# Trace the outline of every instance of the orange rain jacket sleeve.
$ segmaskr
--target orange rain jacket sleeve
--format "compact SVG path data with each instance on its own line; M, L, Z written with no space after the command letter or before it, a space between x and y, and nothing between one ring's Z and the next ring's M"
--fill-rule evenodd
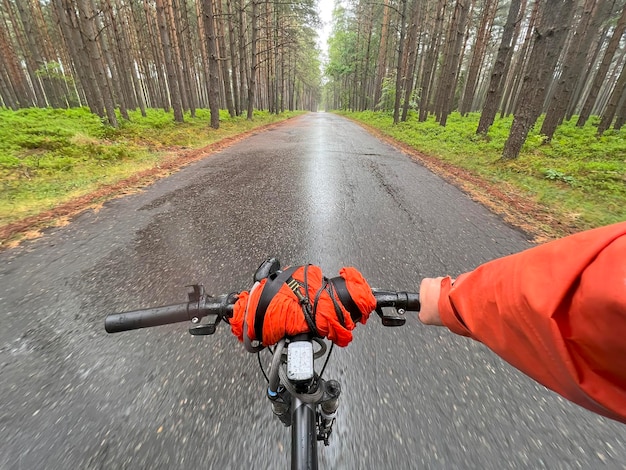
M626 222L574 235L484 264L473 271L459 276L452 285L450 277L444 278L438 306L443 323L455 333L470 337L483 343L508 362L542 384L572 401L598 414L626 423Z

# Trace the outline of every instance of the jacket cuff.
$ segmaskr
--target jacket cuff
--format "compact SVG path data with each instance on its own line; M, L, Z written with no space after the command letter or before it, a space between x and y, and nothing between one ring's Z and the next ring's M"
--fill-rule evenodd
M452 289L452 281L449 276L442 279L441 284L441 289L438 303L438 307L441 319L445 326L449 328L453 332L459 335L470 337L472 336L463 322L462 318L459 315L450 300L450 293Z

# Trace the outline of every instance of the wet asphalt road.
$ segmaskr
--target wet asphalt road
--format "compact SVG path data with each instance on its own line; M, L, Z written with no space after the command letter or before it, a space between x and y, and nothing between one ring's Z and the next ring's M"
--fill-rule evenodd
M48 232L44 237L0 255L0 469L246 469L289 468L289 434L272 416L255 356L247 354L224 326L212 337L190 337L184 324L113 335L104 333L103 322L106 313L186 300L186 285L200 281L213 293L246 289L256 267L264 257L277 256L286 264L317 263L333 276L343 264L359 267L374 287L416 290L421 277L464 272L484 261L529 247L526 238L450 185L352 123L335 115L309 114L241 142L137 193L108 203L98 213L86 212L66 227ZM441 329L425 328L412 316L402 329L384 329L374 316L366 326L358 326L351 346L335 352L326 376L341 381L344 394L330 448L320 448L320 467L344 469L505 468L626 468L626 427L572 406L505 364L481 345Z

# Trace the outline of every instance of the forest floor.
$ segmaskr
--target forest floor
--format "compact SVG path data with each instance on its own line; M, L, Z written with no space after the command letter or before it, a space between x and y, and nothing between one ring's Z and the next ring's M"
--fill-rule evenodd
M514 187L505 184L492 182L472 172L418 151L413 147L390 137L377 129L361 122L355 121L377 137L402 151L463 191L476 201L482 204L501 217L508 223L524 231L536 244L560 237L580 230L574 221L560 220L544 206L520 195ZM94 191L61 204L43 212L8 224L0 227L0 249L15 247L25 240L41 237L46 229L67 225L73 217L86 210L98 210L101 205L108 200L134 193L149 185L156 180L172 174L190 163L202 159L235 143L251 135L281 124L273 123L219 141L198 149L183 149L172 147L158 166L142 171L115 183L102 186Z

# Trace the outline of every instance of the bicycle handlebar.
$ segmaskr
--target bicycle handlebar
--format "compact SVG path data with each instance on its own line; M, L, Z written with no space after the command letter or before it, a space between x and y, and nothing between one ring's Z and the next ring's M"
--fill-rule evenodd
M105 320L105 330L109 333L113 333L186 321L198 322L202 318L209 315L215 315L220 319L231 317L237 297L236 293L211 296L204 294L202 286L194 286L194 293L190 293L190 302L177 304L112 314L108 315Z
M238 293L224 294L216 296L206 295L202 286L193 286L194 292L189 294L189 302L107 315L105 322L105 330L109 333L114 333L187 321L198 323L201 318L212 314L217 317L213 327L221 320L232 317L234 305L237 299ZM384 326L396 326L404 324L404 319L401 315L406 311L419 311L420 307L419 297L418 293L387 291L373 289L372 292L377 302L376 311L381 318ZM390 315L383 312L383 308L393 307L400 315Z

